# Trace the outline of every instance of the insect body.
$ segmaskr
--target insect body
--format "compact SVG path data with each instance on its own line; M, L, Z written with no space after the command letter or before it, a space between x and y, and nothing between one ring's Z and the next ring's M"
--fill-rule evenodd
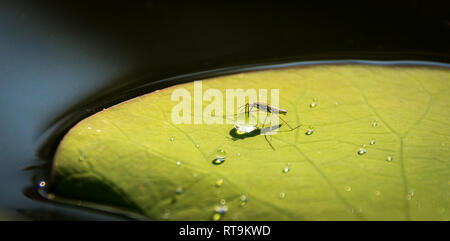
M262 102L255 102L251 104L247 103L244 107L245 107L245 111L247 114L247 115L251 112L253 108L255 108L261 111L264 111L268 113L274 114L278 114L287 115L287 110L272 106ZM300 127L300 125L294 128L289 125L284 119L279 116L278 116L290 129L291 131L299 127ZM264 121L263 126L265 125L265 121L267 120L267 114L266 116L266 120ZM273 114L271 117L271 122L272 120Z
M287 110L286 110L271 106L265 103L261 102L255 102L251 104L248 103L245 105L247 112L251 111L252 108L257 108L258 110L262 110L267 112L270 113L279 113L285 115L287 114Z
M254 108L260 111L265 111L266 113L270 113L269 127L268 128L264 128L265 125L269 114L266 115L265 119L261 128L261 134L264 134L265 138L268 142L271 147L271 148L275 150L271 143L272 138L272 134L271 134L274 128L272 124L273 116L278 114L278 118L284 122L289 128L290 130L288 131L292 131L296 129L302 125L299 125L295 127L290 126L283 118L281 118L279 114L286 115L288 111L287 110L272 106L262 102L255 102L253 103L248 103L242 107L244 107L245 108L245 112L248 116L249 114ZM270 142L267 138L267 134L271 135L270 136ZM279 126L274 127L278 129Z

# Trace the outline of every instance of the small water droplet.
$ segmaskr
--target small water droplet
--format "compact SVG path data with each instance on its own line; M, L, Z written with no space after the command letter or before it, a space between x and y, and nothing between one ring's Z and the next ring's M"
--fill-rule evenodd
M180 166L181 164L180 160L179 162L178 160L176 163L177 166Z
M87 129L90 130L93 128L89 126L88 125Z
M221 149L216 152L216 157L213 161L212 163L215 165L219 165L223 163L223 161L224 163L226 158L226 154L225 150Z
M391 162L393 159L393 157L391 155L387 157L386 160L387 162Z
M55 194L51 193L49 194L48 194L47 198L51 200L53 200L55 198Z
M375 120L372 124L373 127L376 127L378 124L377 120L376 122Z
M99 133L102 131L99 129L97 129L96 132Z
M183 188L180 186L176 188L175 193L177 194L181 194L183 192Z
M243 193L240 197L240 206L245 206L247 203L248 197L244 194Z
M412 190L408 192L407 196L407 200L410 201L412 200L415 194L414 190Z
M283 173L288 173L290 171L290 167L288 166L287 166L283 168Z
M281 199L284 199L286 195L286 193L285 192L281 192L279 195L280 200Z
M238 151L237 156L241 156L241 153L239 152Z
M378 191L376 191L373 193L377 196L380 196L381 194L381 192L377 190Z
M164 220L168 220L170 217L170 212L169 211L165 211L162 215L162 219Z
M305 133L305 135L310 135L314 133L314 130L311 128L307 129L307 131Z
M228 206L226 205L220 204L222 205L216 205L214 209L215 212L221 214L223 214L227 212L228 210Z
M224 181L222 180L224 179L218 179L215 184L216 187L221 187L222 186Z
M196 144L195 147L198 148L201 146L198 144Z
M368 151L364 148L360 148L358 152L358 155L363 155Z
M175 139L172 135L172 138L171 136L169 140L172 142L174 142Z
M225 162L225 158L217 158L215 159L214 159L212 163L215 165L219 165Z
M315 108L317 106L317 102L313 102L310 104L310 108Z
M349 186L347 186L343 189L345 189L345 191L349 192L353 189Z
M46 186L46 182L45 181L41 181L40 183L39 181L39 187L43 188L44 187Z
M377 142L375 140L371 140L370 143L372 145L373 145Z
M212 220L215 221L219 221L221 219L222 215L218 213L216 213L212 216Z
M226 204L226 200L224 199L222 199L218 202L222 205L225 205Z

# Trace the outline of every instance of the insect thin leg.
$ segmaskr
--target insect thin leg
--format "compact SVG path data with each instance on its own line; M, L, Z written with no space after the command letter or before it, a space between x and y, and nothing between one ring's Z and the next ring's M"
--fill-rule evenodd
M269 124L270 122L270 141L272 142L273 139L272 134L273 127L272 122L273 118L273 114L271 114L270 120Z
M296 129L302 125L299 125L294 128L293 128L282 118L280 117L282 116L278 116L290 129L290 131L292 131Z
M265 140L266 140L271 148L275 151L275 149L272 144L271 141L268 140L267 135L264 135ZM266 113L266 116L261 128L261 130L263 130L268 116L268 113Z

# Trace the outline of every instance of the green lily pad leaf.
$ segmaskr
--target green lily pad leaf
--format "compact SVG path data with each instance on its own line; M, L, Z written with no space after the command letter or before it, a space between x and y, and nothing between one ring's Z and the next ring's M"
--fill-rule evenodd
M283 122L278 133L271 138L263 135L250 135L245 138L232 137L233 124L175 124L171 118L172 109L180 102L171 100L172 91L183 88L190 92L194 103L194 83L175 86L135 98L102 111L81 121L67 133L56 152L53 170L53 190L57 196L115 206L136 212L155 220L424 220L448 220L450 207L450 122L450 72L447 68L416 66L332 65L311 66L269 70L237 74L203 80L203 92L210 88L219 89L225 98L226 89L275 89L279 89L279 107L288 111L282 118L292 126L302 125L291 132ZM218 165L213 163L219 150L224 150L224 162ZM203 101L203 109L211 102Z

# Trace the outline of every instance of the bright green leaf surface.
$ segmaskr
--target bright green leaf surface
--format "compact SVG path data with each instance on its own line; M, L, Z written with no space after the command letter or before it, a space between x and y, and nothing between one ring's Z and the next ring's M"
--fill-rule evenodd
M232 141L229 133L233 126L229 124L200 125L188 124L174 125L171 120L171 109L178 103L170 100L173 89L184 88L193 93L193 83L171 87L130 100L100 112L82 121L70 130L61 143L55 156L53 174L56 195L123 207L143 214L152 219L187 220L211 220L215 206L224 198L229 210L222 216L221 220L447 220L449 216L450 199L450 137L450 71L444 68L355 65L320 65L314 66L251 72L203 80L203 91L209 88L220 89L224 95L226 89L280 89L280 108L289 110L285 118L290 125L303 124L296 131L280 132L273 137L272 143L276 150L272 150L262 135ZM224 149L227 153L226 161L221 165L211 164L218 149ZM242 193L249 197L246 205L240 206ZM309 126L314 128L313 135L304 135ZM365 145L366 154L358 155L361 145ZM317 107L310 107L312 100L317 98ZM291 171L282 173L289 162ZM223 184L217 188L216 182L223 178ZM182 194L175 193L182 186ZM288 130L285 125L279 130ZM392 161L387 161L388 156L392 156Z

